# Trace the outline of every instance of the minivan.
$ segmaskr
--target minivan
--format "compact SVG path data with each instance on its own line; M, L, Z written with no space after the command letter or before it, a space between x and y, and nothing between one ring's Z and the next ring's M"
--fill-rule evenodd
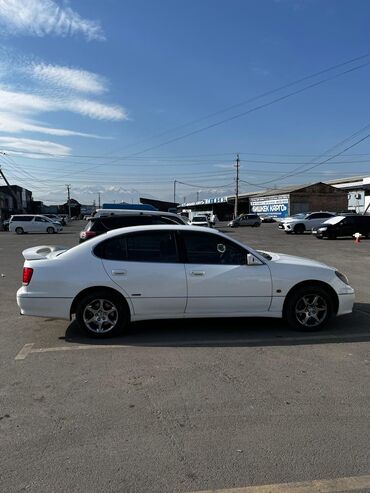
M35 215L25 214L23 215L12 215L10 219L9 226L9 231L14 232L18 234L31 233L47 233L51 234L60 232L63 229L60 223L52 221L52 220L42 215Z
M90 218L83 231L81 231L80 236L79 243L107 232L111 230L125 227L136 226L162 224L177 224L184 225L186 223L182 217L176 214L162 212L153 214L153 211L144 211L146 214L142 214L143 211L131 211L131 214L116 215L106 216L108 217L103 216Z
M313 230L313 234L315 234L317 238L322 239L322 238L335 239L338 237L351 237L356 233L360 233L367 238L370 236L370 216L354 214L350 215L343 215L332 217L320 225L317 229Z

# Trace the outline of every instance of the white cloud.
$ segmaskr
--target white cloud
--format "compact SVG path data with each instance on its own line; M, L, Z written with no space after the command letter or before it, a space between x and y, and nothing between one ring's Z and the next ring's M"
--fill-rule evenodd
M45 134L64 137L71 136L75 136L91 138L104 138L97 135L74 131L73 130L50 127L43 125L41 125L34 121L25 119L21 116L8 113L0 112L0 132L13 133L28 132L32 132Z
M98 102L89 100L76 99L68 102L69 111L73 111L92 118L102 120L127 120L128 116L127 112L121 107L116 105L108 105L102 104Z
M106 82L105 78L97 74L83 70L68 67L41 63L31 66L31 75L42 82L65 88L75 90L80 92L100 94L106 90Z
M41 37L48 35L52 35L65 37L80 34L84 35L89 40L104 40L104 34L99 22L82 18L80 15L69 7L61 7L55 0L0 0L0 23L6 33L16 35L31 35Z
M127 112L121 107L117 105L107 105L91 100L76 98L70 96L60 95L56 94L54 98L45 96L41 96L37 94L14 91L0 88L0 107L2 110L14 113L29 114L42 112L61 111L68 111L95 119L104 120L112 120L119 121L128 119Z
M0 137L0 143L1 147L10 150L9 154L11 154L11 150L18 151L22 151L24 155L28 155L34 153L48 153L54 156L67 156L70 154L71 148L64 145L53 143L55 142L31 139L8 137Z

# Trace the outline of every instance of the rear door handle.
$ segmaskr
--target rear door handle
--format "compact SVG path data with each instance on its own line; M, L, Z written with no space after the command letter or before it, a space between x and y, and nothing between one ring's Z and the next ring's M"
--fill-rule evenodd
M191 274L191 276L197 276L195 277L205 276L205 271L192 271Z
M127 274L127 271L125 270L112 270L112 275L123 276Z

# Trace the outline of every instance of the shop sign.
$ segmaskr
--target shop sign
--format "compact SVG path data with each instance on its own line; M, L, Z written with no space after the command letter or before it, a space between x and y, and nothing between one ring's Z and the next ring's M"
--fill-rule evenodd
M267 198L255 198L250 201L250 210L251 212L259 214L263 216L284 217L288 216L289 206L289 195L281 195Z

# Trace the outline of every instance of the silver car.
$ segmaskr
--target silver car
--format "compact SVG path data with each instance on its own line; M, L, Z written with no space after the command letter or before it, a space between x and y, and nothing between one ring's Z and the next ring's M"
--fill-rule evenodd
M228 223L228 226L233 227L240 227L244 226L259 227L261 224L261 218L256 214L243 214Z

